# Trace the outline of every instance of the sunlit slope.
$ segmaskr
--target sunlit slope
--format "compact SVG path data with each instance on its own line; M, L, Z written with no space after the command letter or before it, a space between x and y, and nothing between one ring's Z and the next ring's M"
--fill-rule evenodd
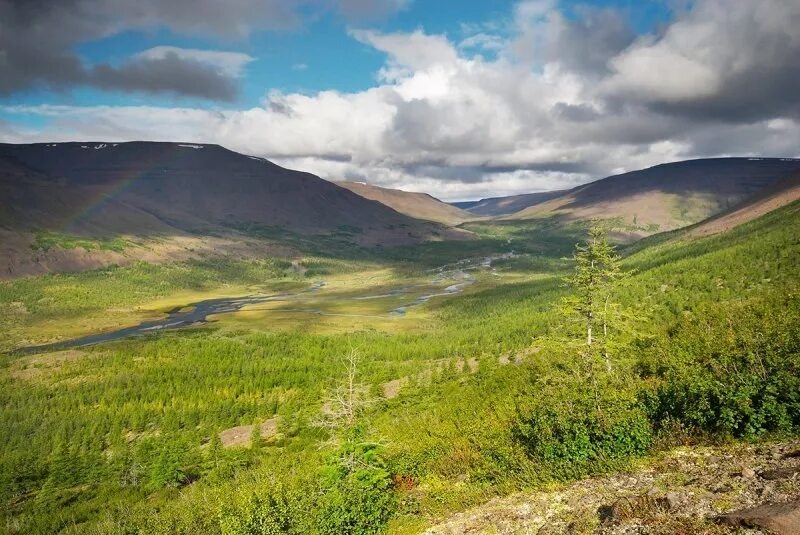
M642 170L609 177L572 189L560 196L506 217L514 219L523 219L555 215L574 220L605 219L615 220L630 236L644 236L693 224L731 208L800 169L800 160L759 158L724 158L718 159L695 160L665 164Z
M450 225L457 224L476 217L468 212L441 201L425 193L409 192L357 182L341 181L336 184L366 198L379 202L401 213L417 219L434 221Z

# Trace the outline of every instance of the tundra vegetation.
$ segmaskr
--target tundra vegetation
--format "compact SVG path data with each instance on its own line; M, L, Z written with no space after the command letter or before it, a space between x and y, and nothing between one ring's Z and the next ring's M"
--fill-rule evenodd
M634 460L677 444L764 439L800 431L800 204L794 203L728 232L710 237L691 237L679 231L614 250L602 231L543 220L471 224L479 239L374 252L350 250L331 256L309 246L302 274L282 259L205 261L156 266L146 264L0 282L2 346L6 352L0 359L0 529L8 533L413 533L448 514L495 496L625 467ZM204 325L87 347L40 354L22 354L12 349L127 323L209 296L301 290L322 279L329 284L314 295L315 305L338 316L292 310L291 302L218 317ZM475 282L456 295L435 297L395 318L377 310L373 297L388 289L428 283L436 266L513 250L515 255L493 261L494 269L473 270ZM243 446L224 445L219 433L232 427L254 426ZM276 432L265 433L259 423L276 420Z

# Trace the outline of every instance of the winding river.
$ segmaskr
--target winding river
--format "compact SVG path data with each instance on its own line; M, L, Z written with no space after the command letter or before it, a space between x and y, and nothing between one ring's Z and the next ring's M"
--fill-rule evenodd
M143 322L137 325L48 344L19 348L18 353L28 354L93 345L139 335L143 335L190 326L206 322L209 316L237 312L247 307L273 301L288 301L319 290L325 287L325 281L319 281L299 292L212 299L204 300L174 309L163 318ZM449 281L455 282L441 290L415 297L407 303L388 311L388 317L403 317L409 308L424 304L434 297L455 295L460 293L467 287L475 283L477 279L467 271L478 269L490 269L492 261L513 256L513 252L505 255L485 258L477 262L468 260L431 270L434 275L429 284L398 287L377 295L352 297L353 300L366 300L392 298L412 293L420 288ZM317 309L284 309L283 312L297 312L324 315L338 315Z

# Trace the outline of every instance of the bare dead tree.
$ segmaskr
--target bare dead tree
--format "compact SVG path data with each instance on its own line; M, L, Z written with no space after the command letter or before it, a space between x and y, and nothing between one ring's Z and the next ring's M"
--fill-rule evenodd
M313 422L315 426L333 431L352 428L357 422L358 417L364 409L376 401L368 396L369 389L367 385L358 382L358 370L360 362L360 356L357 350L351 348L342 359L345 370L342 380L330 392L324 399L322 409L319 415Z
M359 417L368 406L376 402L377 398L370 397L368 386L358 382L358 372L360 360L360 356L357 350L351 349L342 359L345 370L342 380L336 385L324 399L321 411L317 417L312 421L312 425L329 431L331 437L327 445L339 448L339 463L350 473L365 465L357 449L366 445L375 445L380 443L373 441L364 441L357 429Z

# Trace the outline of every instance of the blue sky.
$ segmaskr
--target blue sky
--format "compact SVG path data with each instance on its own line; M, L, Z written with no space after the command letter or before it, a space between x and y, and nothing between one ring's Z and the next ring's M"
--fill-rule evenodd
M433 194L449 201L564 188L610 174L676 160L715 156L798 156L800 141L800 3L795 0L736 2L729 0L487 0L481 1L407 0L73 0L39 4L0 0L0 142L79 140L107 141L152 140L215 143L333 180L354 180Z

